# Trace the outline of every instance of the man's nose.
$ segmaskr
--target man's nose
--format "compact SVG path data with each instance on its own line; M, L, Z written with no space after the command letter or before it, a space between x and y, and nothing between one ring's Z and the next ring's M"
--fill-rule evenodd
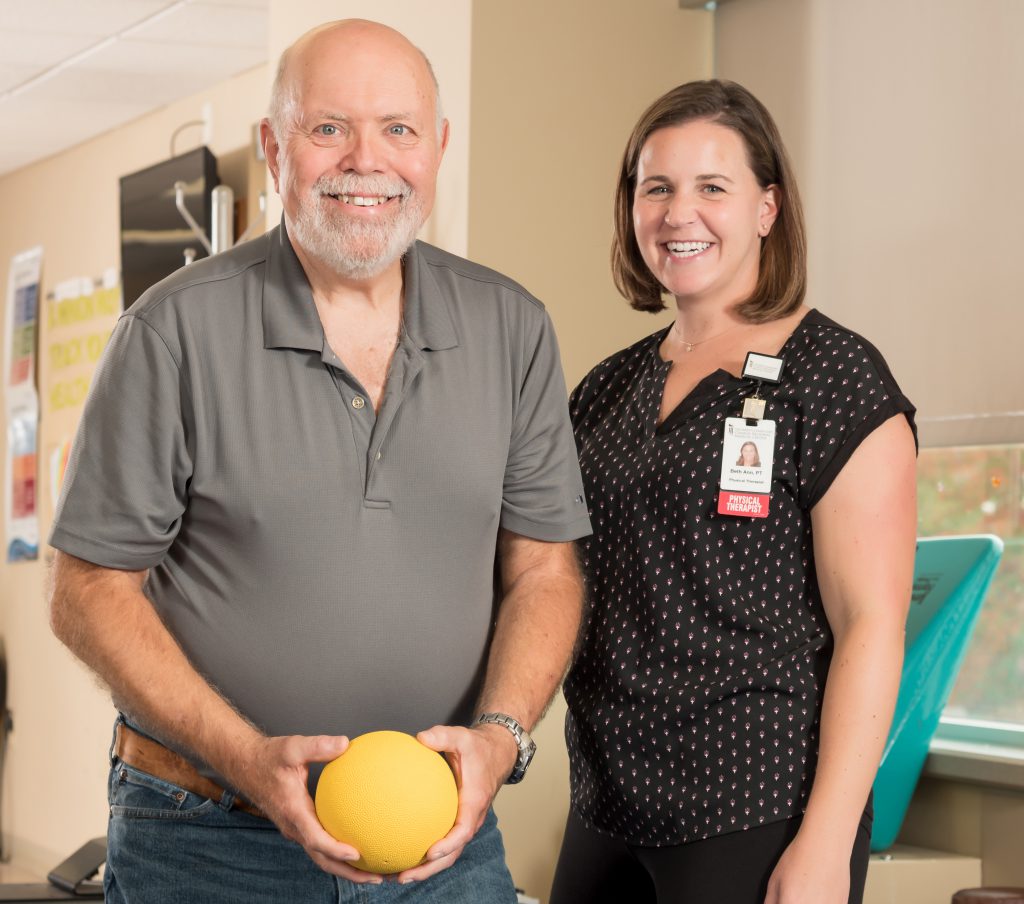
M382 171L383 167L383 150L379 137L363 131L355 130L345 146L344 152L338 166L343 170L364 174Z

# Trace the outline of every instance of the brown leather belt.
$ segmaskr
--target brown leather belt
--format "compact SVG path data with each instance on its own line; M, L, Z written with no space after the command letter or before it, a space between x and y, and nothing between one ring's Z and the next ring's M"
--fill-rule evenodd
M200 796L219 802L226 790L202 774L182 756L153 740L140 734L122 722L118 722L116 727L114 753L124 763ZM235 797L234 806L255 816L266 818L263 812L240 797Z

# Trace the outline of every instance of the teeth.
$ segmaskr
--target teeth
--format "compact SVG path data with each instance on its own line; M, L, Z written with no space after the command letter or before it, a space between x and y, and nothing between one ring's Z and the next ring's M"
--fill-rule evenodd
M352 204L356 206L374 206L384 203L389 199L385 196L370 197L364 196L341 195L341 200L347 204Z
M687 242L667 242L667 248L671 253L682 256L693 256L705 250L712 245L708 242L685 241Z

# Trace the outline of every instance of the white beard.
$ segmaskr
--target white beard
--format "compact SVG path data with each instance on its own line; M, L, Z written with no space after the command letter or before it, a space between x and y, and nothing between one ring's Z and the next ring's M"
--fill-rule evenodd
M421 199L404 180L373 176L347 175L334 177L322 176L314 184L307 195L300 196L296 216L288 222L289 230L294 241L308 254L341 276L354 279L366 279L379 275L402 256L412 245L419 230L426 218ZM398 197L397 205L391 213L370 220L349 216L344 209L333 209L334 200L325 200L325 195L350 195ZM282 181L287 181L289 177L286 169Z

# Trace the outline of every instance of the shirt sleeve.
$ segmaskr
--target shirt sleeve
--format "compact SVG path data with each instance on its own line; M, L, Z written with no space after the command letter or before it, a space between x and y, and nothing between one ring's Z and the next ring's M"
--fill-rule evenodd
M837 335L829 340L830 349L819 371L805 393L803 405L803 425L798 460L800 504L808 511L823 497L837 476L864 439L891 417L901 413L906 416L916 440L915 407L902 393L880 352L856 334L836 330Z
M183 402L187 395L178 363L159 333L142 318L126 313L118 322L93 381L72 450L50 538L50 545L103 567L139 571L157 564L175 539L186 504L192 465L188 444L188 408Z
M548 541L568 541L589 535L591 530L568 409L566 388L553 327L548 314L544 312L525 347L523 369L513 418L510 447L504 477L501 523L504 528L531 538Z

